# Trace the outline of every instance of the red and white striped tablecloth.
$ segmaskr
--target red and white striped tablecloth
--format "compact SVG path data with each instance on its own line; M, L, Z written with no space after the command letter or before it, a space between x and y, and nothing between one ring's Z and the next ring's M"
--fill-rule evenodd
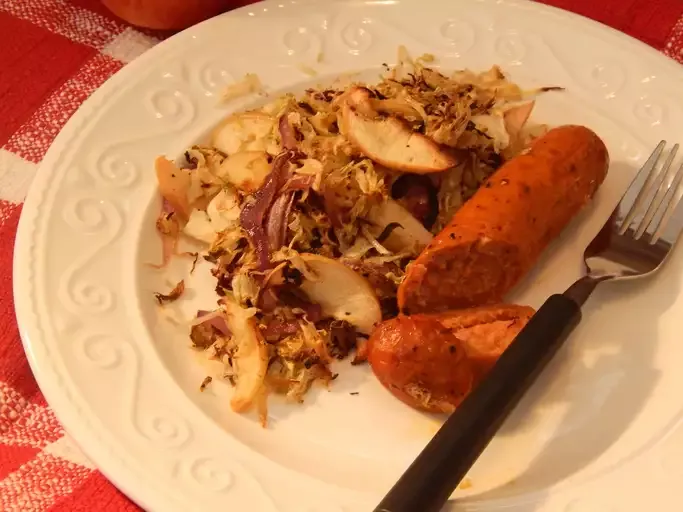
M139 509L120 493L99 473L62 429L37 386L23 352L15 319L12 295L12 259L14 239L23 201L39 163L56 135L83 101L110 76L160 40L162 34L137 30L112 16L97 0L0 0L0 326L0 511L131 511ZM551 4L595 19L638 38L683 63L683 0L546 0Z

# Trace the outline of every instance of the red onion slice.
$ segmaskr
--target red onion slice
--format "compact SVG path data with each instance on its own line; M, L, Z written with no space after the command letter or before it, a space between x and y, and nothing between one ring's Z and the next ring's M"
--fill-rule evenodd
M296 153L292 151L281 152L275 159L272 169L261 186L255 193L252 201L244 206L240 214L240 223L247 233L255 249L259 262L260 270L266 270L270 267L268 239L264 225L268 211L275 200L277 194L287 179L287 165Z
M286 193L280 195L274 202L268 214L268 218L266 224L266 232L270 250L273 251L277 250L283 246L286 240L287 226L287 222L292 206L294 197L294 193Z
M262 332L265 339L274 338L281 338L290 335L297 334L300 328L298 320L284 320L277 318L270 321Z
M303 191L309 190L313 185L315 181L315 177L306 175L299 174L295 174L289 178L286 183L282 188L282 192L287 192L300 190Z
M288 150L293 150L297 148L297 144L296 135L294 129L289 122L288 117L288 113L286 112L279 118L278 127L281 139L283 149Z
M224 317L222 311L211 311L199 310L197 313L197 319L199 319L206 316L208 318L193 322L193 325L197 325L203 323L208 323L222 334L226 336L230 336L231 332Z

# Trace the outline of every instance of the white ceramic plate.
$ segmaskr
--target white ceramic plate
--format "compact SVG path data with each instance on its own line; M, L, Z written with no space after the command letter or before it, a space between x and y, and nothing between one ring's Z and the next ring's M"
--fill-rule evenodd
M607 141L612 157L611 170L595 204L565 234L512 299L538 306L550 293L561 290L579 275L581 250L607 216L641 162L660 139L683 139L682 67L632 39L579 17L528 2L444 0L430 1L303 2L285 0L252 6L201 24L161 44L119 72L83 105L51 147L24 207L16 249L14 286L17 313L26 351L43 392L68 431L109 478L141 506L154 511L246 510L290 512L369 511L436 430L439 423L402 405L381 388L367 368L343 365L332 389L315 393L302 408L272 403L270 428L263 431L252 417L232 414L228 406L229 387L217 382L202 394L197 387L211 370L189 350L185 331L158 315L151 292L166 288L175 277L152 271L145 263L159 260L160 248L153 226L159 205L151 163L157 154L176 155L235 107L217 107L217 94L227 83L255 71L270 90L292 90L354 70L375 77L383 62L394 63L398 45L405 44L413 54L434 53L444 68L486 68L497 62L523 85L563 85L567 92L542 96L534 118L554 124L585 123ZM567 512L669 510L680 501L680 482L683 477L683 398L682 287L683 265L679 253L654 280L603 287L587 305L584 321L472 470L455 510L562 511ZM214 300L210 278L202 272L190 285L188 312ZM304 70L314 67L320 75L313 80Z

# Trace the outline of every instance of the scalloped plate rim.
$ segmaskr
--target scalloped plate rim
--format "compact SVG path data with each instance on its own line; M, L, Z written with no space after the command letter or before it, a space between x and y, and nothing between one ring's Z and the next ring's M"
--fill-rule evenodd
M80 122L86 113L94 111L101 101L109 95L117 85L137 70L161 57L184 40L189 40L192 34L202 32L204 24L216 23L216 19L234 15L227 13L197 25L161 43L116 73L85 101L57 137L40 165L24 205L17 232L13 264L14 280L13 288L16 312L21 339L31 368L40 387L49 404L54 404L54 413L71 436L98 465L98 469L135 501L145 508L151 509L159 505L159 494L141 489L119 472L121 468L98 463L107 458L106 452L111 448L101 447L91 441L88 428L82 428L81 413L69 402L62 389L50 386L55 382L44 371L45 361L39 358L33 348L32 336L36 334L35 328L27 319L35 313L32 306L26 302L22 288L28 279L23 257L30 249L29 236L35 229L38 221L35 203L42 188L46 187L52 170L50 166L57 157L62 145L73 138ZM641 54L647 52L658 66L668 66L674 73L681 73L681 68L677 63L660 52L627 35L599 22L550 6L539 4L522 4L518 2L502 1L501 3L540 13L551 13L555 16L568 16L592 31L598 33L610 32L612 36L631 46ZM277 0L270 0L237 9L233 13L242 14L259 5L277 5ZM362 5L366 2L353 0L353 4ZM114 94L123 94L124 87Z

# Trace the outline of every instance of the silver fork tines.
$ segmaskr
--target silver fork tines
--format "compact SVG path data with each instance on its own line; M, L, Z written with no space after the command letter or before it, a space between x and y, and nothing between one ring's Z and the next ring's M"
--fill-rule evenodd
M627 197L631 189L636 186L642 176L646 176L646 179L639 191L631 207L624 218L618 232L622 236L632 223L650 189L650 184L656 175L657 169L657 164L667 142L662 139L655 149L633 180L629 188L624 195L622 202Z
M660 169L659 164L667 141L661 141L650 156L631 185L631 188L636 187L644 175L645 179L636 197L618 229L619 236L628 233L637 240L647 233L649 237L648 243L654 244L658 241L681 198L678 192L683 178L683 163L673 172L673 163L679 148L678 144L674 145ZM634 222L642 214L639 222Z
M671 167L673 161L679 148L677 143L670 152L664 164L657 177L658 184L656 192L654 197L651 201L644 216L637 229L634 238L639 239L649 226L653 218L661 205L665 195L670 190L672 183L669 174Z
M672 216L677 209L681 200L681 183L683 179L683 164L681 164L678 169L671 184L667 188L666 194L662 201L665 208L655 229L650 242L652 244L656 243L659 238L663 235L663 232Z

